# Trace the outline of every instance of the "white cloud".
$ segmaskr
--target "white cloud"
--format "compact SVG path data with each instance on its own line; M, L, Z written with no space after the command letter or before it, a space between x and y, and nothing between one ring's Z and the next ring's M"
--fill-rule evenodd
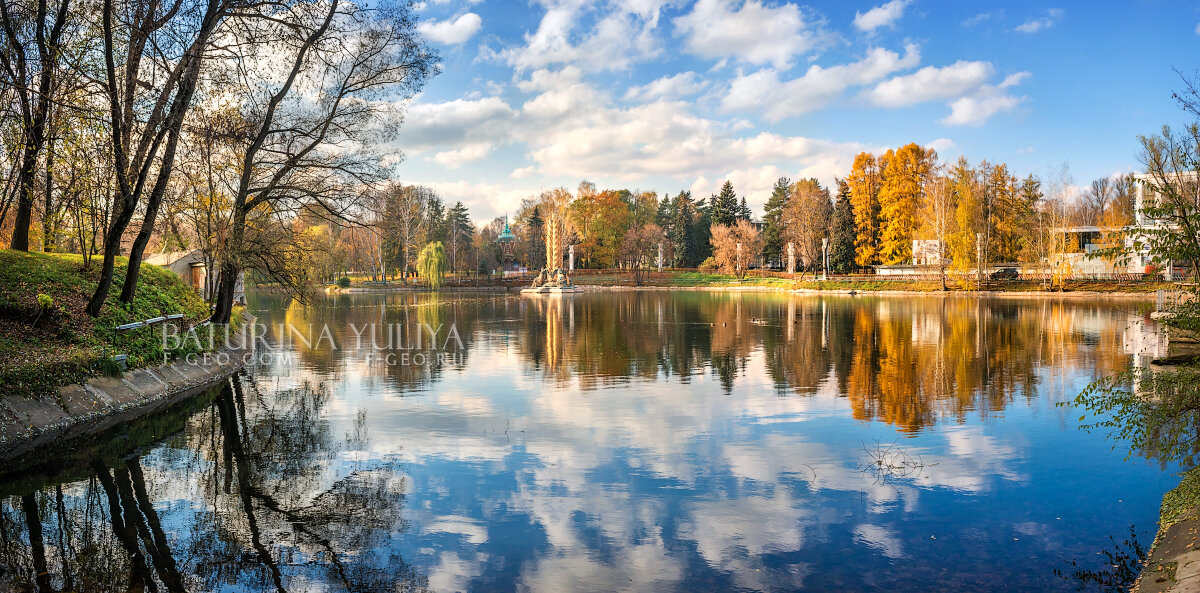
M749 110L760 112L770 121L777 121L817 109L824 106L842 94L849 87L870 84L894 72L914 67L920 61L919 49L911 44L906 47L905 55L879 48L871 49L863 59L857 62L824 68L818 65L811 66L803 76L789 81L781 81L776 70L766 69L746 75L738 75L731 83L729 91L723 98L723 108L728 111Z
M1045 15L1031 19L1016 27L1016 31L1026 33L1034 33L1051 27L1064 15L1064 10L1057 8L1052 8L1047 10Z
M467 12L452 20L437 21L433 20L422 22L417 26L420 34L433 41L448 45L456 45L464 43L472 37L480 30L482 23L480 16L474 13Z
M809 23L795 4L768 6L755 0L747 0L737 7L735 0L699 0L690 13L673 20L676 33L684 37L684 48L687 52L704 58L719 59L731 56L752 64L771 64L778 69L788 69L796 56L803 55L821 46L829 37L819 22Z
M1009 91L1028 76L1029 72L1021 72L1009 76L997 85L990 85L986 82L992 77L994 69L991 63L959 61L949 66L941 67L927 67L910 74L895 77L880 83L873 88L861 94L871 104L891 108L907 106L934 100L948 99L952 113L941 121L949 125L981 125L994 114L1004 111L1010 111L1025 101L1025 97L1013 96Z
M938 138L925 144L929 148L931 148L940 153L955 148L956 144L951 140L947 138Z
M517 112L501 99L496 97L488 97L476 100L459 99L447 102L428 104L418 103L410 107L407 112L405 125L400 128L397 139L398 144L406 151L415 153L435 149L472 144L503 141L511 128L511 123Z
M1198 23L1194 31L1198 35L1200 35L1200 23Z
M558 70L539 69L531 73L527 79L521 80L516 83L519 89L526 92L548 91L576 84L582 80L583 74L579 68L574 66L566 66Z
M968 92L976 90L989 79L995 70L989 62L969 61L960 61L945 67L928 66L908 75L898 76L882 82L863 94L866 99L873 104L884 107L900 107L948 97L956 97Z
M984 85L975 94L960 98L950 103L951 114L941 121L948 125L969 125L976 126L981 125L994 114L1011 111L1026 101L1026 97L1012 95L1008 91L1017 85L1028 76L1029 72L1022 72L1008 76L1000 85Z
M495 216L501 215L505 212L515 212L523 199L538 192L537 186L525 187L514 187L504 184L482 183L473 183L465 181L448 182L415 178L405 182L427 186L434 190L446 204L453 204L460 201L467 205L474 221L479 224L487 224Z
M662 51L655 35L661 3L652 2L626 2L607 12L596 17L590 29L581 34L576 31L592 15L582 5L570 2L549 5L535 32L524 36L524 45L506 48L492 55L513 66L517 73L559 64L574 65L590 72L627 70L633 63L652 58Z
M865 13L860 13L856 11L853 23L859 31L871 32L882 26L894 27L896 21L902 17L904 10L911 0L892 0L887 3L873 8Z
M403 130L397 144L411 153L436 151L430 160L451 168L483 157L504 143L524 146L526 162L508 173L513 180L566 180L591 179L601 183L619 183L650 179L673 178L684 187L701 177L723 179L730 176L739 179L739 189L755 203L765 198L774 179L783 174L813 175L828 182L849 165L854 154L868 147L858 144L764 133L746 135L740 121L719 121L694 115L688 103L663 99L621 108L609 97L585 83L579 82L541 92L514 109L497 98L414 106L409 112L416 126ZM489 193L478 193L470 203L490 213L499 206L479 201ZM469 191L444 183L436 189L455 192L455 196ZM546 82L557 73L532 74L531 81ZM431 138L443 139L434 145Z
M983 12L975 15L963 21L962 25L969 27L977 25L992 18L993 14L990 12Z
M493 145L489 143L474 143L459 149L447 151L439 152L433 157L435 161L450 168L456 168L461 165L469 162L476 161L485 157L491 152Z
M673 75L662 77L644 85L630 87L625 94L625 100L651 101L661 99L677 99L695 94L705 89L709 83L694 72L688 71Z

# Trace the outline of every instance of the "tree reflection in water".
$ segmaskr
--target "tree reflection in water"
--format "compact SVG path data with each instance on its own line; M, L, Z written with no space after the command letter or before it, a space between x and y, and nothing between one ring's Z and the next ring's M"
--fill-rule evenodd
M559 387L574 385L587 392L636 380L655 382L673 377L686 384L691 378L710 373L728 393L746 376L753 354L763 354L763 368L779 393L811 394L830 380L850 403L855 419L884 421L911 435L944 419L962 422L971 411L983 417L1002 411L1016 398L1035 399L1039 382L1063 375L1068 365L1091 364L1099 375L1129 364L1119 333L1098 330L1112 321L1113 303L1082 304L1077 301L961 298L798 297L783 295L685 293L676 295L636 292L556 298L450 297L418 294L343 296L313 305L272 301L271 332L280 321L313 332L329 323L337 348L294 346L301 363L317 377L335 382L349 372L363 372L362 358L373 351L370 327L456 327L466 348L455 352L454 368L466 368L469 353L487 341L486 348L514 348L526 373L537 374ZM368 381L384 380L400 395L438 383L445 365L373 364ZM383 353L405 354L405 348L383 349ZM349 327L363 332L360 340Z
M221 388L208 412L192 415L183 431L169 438L161 456L143 457L136 451L112 463L98 457L85 464L91 476L49 488L40 488L6 497L0 507L0 589L19 591L158 591L267 590L422 591L427 580L391 551L390 540L408 527L399 517L405 500L404 481L394 464L341 462L342 454L363 441L364 434L349 435L344 443L336 442L321 417L329 396L325 389L308 385L271 393L262 393L252 381L236 376Z
M903 299L796 298L730 294L663 297L652 293L620 293L602 298L532 300L520 320L520 339L515 341L529 369L562 386L576 380L584 391L636 377L653 381L660 377L688 377L711 372L728 393L745 374L753 352L762 351L766 372L780 393L813 394L825 381L835 380L838 392L850 401L855 419L887 421L905 434L920 431L943 418L962 422L971 411L983 417L1002 411L1016 397L1036 399L1038 381L1053 378L1065 362L1093 364L1098 375L1129 363L1117 332L1096 332L1097 320L1112 316L1112 305L1089 307L1073 302L939 297Z
M255 305L263 323L332 328L334 344L295 345L291 359L262 364L138 439L126 434L33 483L29 474L0 483L0 590L70 591L406 591L426 589L428 581L396 554L401 550L440 586L558 590L565 579L642 588L796 587L801 578L853 589L863 575L899 587L918 578L975 579L1009 559L1026 574L1028 551L1001 547L1013 525L1071 547L1084 537L1003 505L1003 496L1033 496L1044 466L1086 483L1092 479L1022 443L1042 426L1022 412L1071 396L1081 374L1102 374L1131 362L1120 333L1127 314L1114 303L958 298L833 298L780 295L615 293L556 299L527 299L502 296L344 295L315 306L273 300ZM352 325L455 326L465 346L447 366L367 364L378 355L369 341L358 346ZM844 446L899 438L931 468L880 486L861 476L858 452ZM948 569L931 533L966 524L982 554ZM415 498L408 515L423 529L405 533L407 470ZM981 425L1011 409L1010 435ZM824 561L830 576L809 572Z

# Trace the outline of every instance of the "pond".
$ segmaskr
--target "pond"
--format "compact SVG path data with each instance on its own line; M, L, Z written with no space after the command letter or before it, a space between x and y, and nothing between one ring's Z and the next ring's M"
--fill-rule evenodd
M1080 412L1066 405L1093 378L1145 360L1162 346L1134 300L807 296L764 293L622 292L531 298L508 295L363 294L334 296L307 306L279 296L253 294L249 308L266 330L263 347L246 370L212 392L87 443L9 469L0 480L0 587L7 590L322 591L1070 591L1076 584L1055 574L1073 560L1088 570L1105 568L1100 552L1128 535L1131 524L1149 544L1162 494L1179 481L1173 468L1133 456L1101 434L1079 430Z

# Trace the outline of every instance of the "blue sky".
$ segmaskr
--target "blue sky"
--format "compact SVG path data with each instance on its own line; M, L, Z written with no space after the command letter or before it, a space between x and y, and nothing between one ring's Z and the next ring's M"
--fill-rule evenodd
M1015 173L1044 176L1066 162L1075 183L1137 169L1137 135L1187 121L1170 96L1182 84L1173 69L1191 73L1200 68L1200 3L1157 1L1067 3L890 1L882 4L631 0L599 5L578 1L427 0L416 5L422 35L443 55L443 70L410 105L396 144L405 156L395 170L400 181L433 186L448 202L464 201L477 222L515 210L521 199L558 185L573 188L585 178L603 188L630 188L673 194L685 188L704 198L727 179L758 209L778 176L816 177L826 183L847 173L854 154L915 142L935 147L945 162L959 157L1008 163Z

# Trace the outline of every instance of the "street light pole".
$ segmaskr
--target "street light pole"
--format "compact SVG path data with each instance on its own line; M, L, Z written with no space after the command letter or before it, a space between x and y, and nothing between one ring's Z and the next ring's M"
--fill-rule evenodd
M983 233L978 231L977 236L977 289L982 289L983 281Z
M828 238L822 238L823 266L823 273L822 280L827 282L828 278Z

